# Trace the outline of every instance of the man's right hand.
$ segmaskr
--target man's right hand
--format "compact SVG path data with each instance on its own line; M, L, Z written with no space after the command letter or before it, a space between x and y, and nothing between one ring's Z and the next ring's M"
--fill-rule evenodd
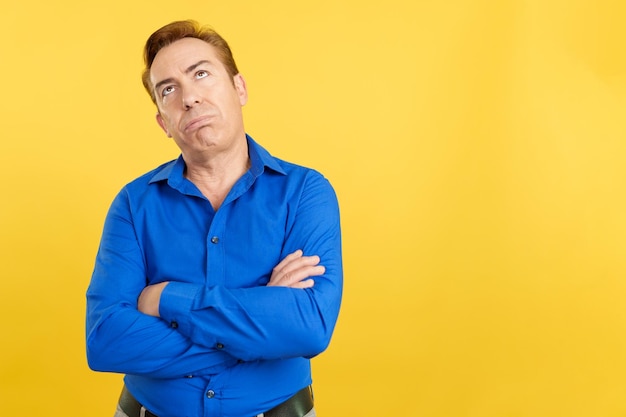
M319 264L320 260L319 256L303 256L302 250L298 250L288 255L274 268L269 282L266 286L280 286L294 288L301 288L301 289L313 287L315 281L310 277L318 276L325 273L325 267Z

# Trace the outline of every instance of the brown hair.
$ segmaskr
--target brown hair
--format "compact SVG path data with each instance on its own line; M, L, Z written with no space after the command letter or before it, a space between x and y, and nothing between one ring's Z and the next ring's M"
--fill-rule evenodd
M217 50L218 56L225 67L231 78L239 73L230 48L225 40L213 29L207 26L203 26L193 20L186 20L182 21L176 21L164 26L153 33L148 39L144 48L144 58L145 68L142 75L142 81L145 88L151 97L153 102L156 104L156 99L152 84L150 80L150 70L153 62L158 52L163 48L181 39L189 37L202 40L213 46Z

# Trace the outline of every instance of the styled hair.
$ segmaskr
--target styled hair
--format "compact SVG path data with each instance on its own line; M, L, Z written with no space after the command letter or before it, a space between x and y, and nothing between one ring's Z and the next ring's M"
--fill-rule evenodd
M213 46L217 50L218 57L226 69L232 80L239 72L230 48L225 40L213 29L207 26L204 26L193 20L185 20L181 21L176 21L166 25L154 32L148 39L144 48L144 58L145 68L142 75L142 81L145 88L156 105L156 100L155 93L150 78L150 70L157 53L163 48L170 45L175 42L184 38L196 38L204 41Z

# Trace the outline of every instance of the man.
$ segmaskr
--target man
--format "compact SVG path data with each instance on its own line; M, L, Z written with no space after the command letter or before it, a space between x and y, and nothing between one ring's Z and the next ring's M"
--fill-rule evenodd
M157 107L157 122L182 151L180 156L126 185L114 200L107 216L91 282L87 292L87 355L91 369L127 374L116 416L198 417L203 416L254 417L315 417L312 398L310 359L327 348L337 319L342 291L341 240L337 200L331 185L317 172L274 158L244 132L242 109L247 100L246 82L238 71L227 43L215 32L190 20L168 24L147 39L143 83Z

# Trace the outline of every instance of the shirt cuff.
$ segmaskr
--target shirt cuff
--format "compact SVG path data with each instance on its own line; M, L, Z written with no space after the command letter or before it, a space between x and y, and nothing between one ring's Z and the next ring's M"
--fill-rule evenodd
M196 298L198 293L201 288L197 285L187 283L175 282L170 282L165 287L161 295L159 306L159 314L162 319L170 323L171 328L176 328L185 333L191 330L190 319L190 313L193 303Z

